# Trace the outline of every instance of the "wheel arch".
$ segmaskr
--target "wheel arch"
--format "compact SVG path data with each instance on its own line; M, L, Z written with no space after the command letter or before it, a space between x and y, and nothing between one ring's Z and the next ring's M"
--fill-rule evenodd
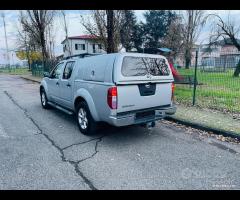
M42 85L41 84L39 90L40 88L40 92L43 90L45 90L44 86Z
M92 116L95 121L99 121L99 117L97 112L96 107L92 98L88 91L84 89L79 89L81 90L78 90L76 95L74 99L75 99L74 102L74 110L76 113L77 104L78 106L79 102L84 101L87 103L89 109Z
M45 92L46 96L48 99L48 101L50 97L48 93L48 89L46 81L43 79L40 84L39 91L40 93L43 89Z

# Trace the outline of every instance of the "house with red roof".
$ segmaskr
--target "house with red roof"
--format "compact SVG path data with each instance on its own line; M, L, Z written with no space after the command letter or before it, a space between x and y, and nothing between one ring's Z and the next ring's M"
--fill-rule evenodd
M63 45L64 58L65 57L77 55L86 54L103 54L107 52L105 51L104 51L102 42L99 39L99 38L93 35L82 35L78 36L72 36L65 39L60 43Z

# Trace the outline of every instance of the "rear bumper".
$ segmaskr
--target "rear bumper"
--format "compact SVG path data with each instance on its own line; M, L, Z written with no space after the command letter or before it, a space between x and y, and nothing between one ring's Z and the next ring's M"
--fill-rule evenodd
M134 112L125 115L119 116L110 116L109 118L109 122L110 124L118 127L121 126L126 126L136 124L142 124L144 123L156 121L162 119L167 116L175 114L177 108L174 104L173 106L165 108L157 109L152 109L155 110L155 116L147 117L139 119L136 119L136 112L132 111Z

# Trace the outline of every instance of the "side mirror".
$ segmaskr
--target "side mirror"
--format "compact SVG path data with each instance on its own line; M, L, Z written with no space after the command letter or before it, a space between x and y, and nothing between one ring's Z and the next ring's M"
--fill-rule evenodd
M48 72L44 72L43 75L45 77L50 77L50 73Z

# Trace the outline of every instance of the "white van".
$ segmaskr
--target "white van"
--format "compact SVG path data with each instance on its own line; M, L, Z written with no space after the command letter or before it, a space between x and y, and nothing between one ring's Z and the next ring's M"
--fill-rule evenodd
M68 59L61 62L54 68L50 74L46 73L41 83L40 88L41 102L44 109L52 106L62 110L69 114L75 113L80 131L86 135L95 131L98 122L106 122L115 126L125 126L133 124L143 124L150 123L153 125L155 121L161 119L167 115L172 115L177 111L173 101L174 89L173 76L167 60L165 57L158 55L134 53L116 53L112 54L107 54L75 59Z

